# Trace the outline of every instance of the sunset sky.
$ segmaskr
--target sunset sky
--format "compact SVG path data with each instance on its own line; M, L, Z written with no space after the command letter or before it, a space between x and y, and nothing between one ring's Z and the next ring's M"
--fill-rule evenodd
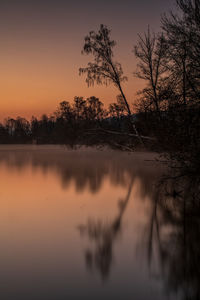
M83 77L79 77L78 68L86 65L91 58L87 56L81 56L84 36L91 30L98 30L100 24L106 24L112 31L112 38L116 40L115 57L122 65L125 74L129 79L124 88L130 102L134 102L136 90L142 88L143 82L134 78L132 74L136 67L136 63L132 51L137 39L137 33L143 33L149 24L153 30L158 31L160 26L160 15L172 9L175 0L103 0L99 1L93 0L76 0L72 1L62 0L23 0L0 0L0 7L0 109L0 121L8 116L15 117L19 115L29 118L33 115L40 117L43 113L49 114L55 110L59 102L64 100L72 101L75 96L82 96L86 97L94 95L106 104L114 102L118 93L113 86L88 88Z

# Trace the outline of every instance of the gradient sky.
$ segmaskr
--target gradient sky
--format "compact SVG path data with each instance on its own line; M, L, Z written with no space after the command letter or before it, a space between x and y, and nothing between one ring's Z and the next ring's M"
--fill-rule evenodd
M72 1L62 0L28 0L24 1L16 0L0 0L0 117L2 121L6 116L15 117L19 115L29 118L33 115L39 116L43 113L49 114L55 110L59 102L64 100L72 101L75 95L87 97L94 95L106 104L114 102L118 93L113 86L88 88L83 76L79 77L78 68L86 65L90 57L81 55L84 36L91 30L97 30L102 22L112 29L112 38L116 40L115 58L121 63L125 74L129 79L124 88L130 102L134 102L136 90L142 87L143 81L134 78L132 74L136 67L136 63L132 50L137 38L137 33L143 33L149 24L153 30L159 31L160 25L160 15L172 9L175 0L103 0L99 1L93 0L76 0Z

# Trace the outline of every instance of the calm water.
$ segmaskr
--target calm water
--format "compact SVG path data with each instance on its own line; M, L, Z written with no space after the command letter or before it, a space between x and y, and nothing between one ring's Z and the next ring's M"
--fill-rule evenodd
M132 299L143 300L182 299L182 287L177 282L177 277L173 280L174 272L179 271L171 265L176 263L177 240L170 244L171 237L177 229L172 221L166 221L160 208L155 206L156 200L156 183L164 171L164 167L157 163L153 162L154 155L130 154L111 151L102 151L88 150L70 151L64 148L55 147L19 146L0 146L0 181L1 185L0 194L1 198L0 221L0 281L1 299L5 300L18 299L56 299Z

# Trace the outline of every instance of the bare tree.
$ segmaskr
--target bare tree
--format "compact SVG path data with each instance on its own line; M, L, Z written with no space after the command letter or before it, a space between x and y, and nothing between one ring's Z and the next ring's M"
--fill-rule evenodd
M100 28L98 32L90 31L89 34L85 37L85 41L83 49L81 54L91 54L95 57L93 62L89 62L87 67L78 69L80 75L87 73L86 81L89 86L94 85L95 81L99 85L105 84L109 84L113 83L118 89L126 106L126 108L131 125L139 139L143 143L139 134L132 119L132 116L129 104L122 88L122 83L127 81L127 77L123 75L123 71L120 63L114 61L113 47L117 44L115 41L111 39L110 34L111 31L104 25L100 25Z
M184 105L188 103L194 103L195 101L199 101L200 95L200 91L199 87L200 83L200 12L200 0L176 0L179 11L176 15L172 13L168 16L165 15L162 19L162 27L164 31L165 38L168 45L168 55L170 62L169 69L170 73L170 77L174 78L176 83L176 92Z
M139 63L137 65L137 70L134 74L139 78L143 79L147 82L147 86L142 92L142 96L149 102L149 106L153 106L153 109L157 111L160 116L160 104L161 100L160 97L163 80L163 75L166 71L166 55L165 57L166 46L165 41L163 35L157 36L153 33L152 34L148 27L148 31L143 36L139 35L137 36L139 37L137 45L134 48L134 52L135 56L139 59Z
M110 116L119 118L124 115L125 109L126 111L126 106L121 95L118 95L117 98L117 103L111 103L109 106L109 112Z
M168 64L169 78L172 78L174 85L174 90L177 96L177 101L181 104L187 105L188 87L187 80L190 76L189 65L189 57L188 53L189 47L189 41L184 33L186 29L186 25L183 20L178 20L177 16L171 15L171 18L163 17L162 22L166 42L168 46L167 52L166 54L170 63Z
M86 102L83 97L77 97L77 95L74 99L74 103L73 107L76 120L80 121L80 119L85 119L86 117Z
M104 109L103 108L103 104L99 99L94 96L90 96L92 97L87 98L87 110L88 116L90 120L101 120L106 113Z

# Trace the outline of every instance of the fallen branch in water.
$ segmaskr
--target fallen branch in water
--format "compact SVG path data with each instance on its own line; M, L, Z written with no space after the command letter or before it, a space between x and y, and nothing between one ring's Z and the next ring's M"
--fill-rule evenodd
M132 134L121 132L114 131L102 129L103 128L99 128L95 129L91 129L87 131L94 131L92 132L96 131L100 131L110 134L120 135L124 135L130 137L139 137L135 134ZM141 138L150 140L154 141L157 139L150 137L144 136L140 136Z

